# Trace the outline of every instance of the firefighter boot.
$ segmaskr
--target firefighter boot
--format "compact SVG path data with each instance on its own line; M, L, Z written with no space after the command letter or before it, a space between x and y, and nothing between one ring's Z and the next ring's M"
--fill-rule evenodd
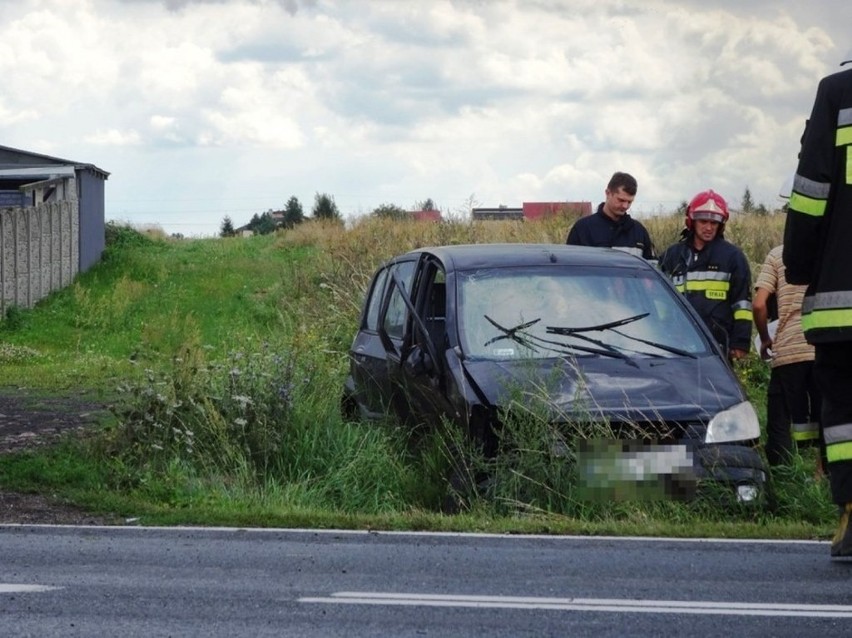
M838 529L832 541L831 552L831 557L852 557L852 525L850 525L850 516L852 516L852 503L846 503L841 512Z

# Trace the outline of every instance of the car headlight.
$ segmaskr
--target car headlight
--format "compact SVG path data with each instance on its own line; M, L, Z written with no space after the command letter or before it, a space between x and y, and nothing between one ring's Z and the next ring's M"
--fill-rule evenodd
M755 439L760 436L760 429L758 417L751 403L745 401L719 413L712 417L707 427L705 439L705 443L719 443Z

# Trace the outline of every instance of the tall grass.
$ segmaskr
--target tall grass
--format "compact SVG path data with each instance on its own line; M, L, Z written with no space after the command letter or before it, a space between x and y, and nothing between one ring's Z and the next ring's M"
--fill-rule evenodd
M343 420L338 403L348 363L346 352L354 334L366 287L377 265L395 254L426 245L507 242L563 243L573 219L557 217L535 223L454 221L434 224L364 218L346 225L310 222L272 236L181 241L149 237L128 229L112 228L109 248L100 264L11 323L0 324L0 356L7 356L0 370L0 383L60 392L99 391L111 405L116 420L99 435L68 450L42 453L72 455L98 478L98 495L90 488L77 499L86 502L146 503L180 509L189 521L204 503L219 503L212 520L222 520L222 510L254 511L259 523L270 512L313 512L315 518L341 513L410 515L439 509L451 499L484 520L508 516L513 521L559 517L584 521L627 521L633 534L638 520L651 532L672 521L691 526L728 521L826 524L830 511L824 483L808 482L811 462L802 458L797 470L778 474L768 508L745 510L698 503L584 503L577 495L573 442L577 433L552 431L540 412L526 408L507 420L499 456L485 460L450 428L413 435L391 422L382 427ZM727 225L727 237L738 242L756 270L769 248L781 242L782 216L737 217ZM20 468L44 463L44 456L0 460L0 481L25 476L27 486L39 488L38 473ZM643 220L660 248L678 239L682 217L666 215ZM756 404L764 401L766 368L753 358L740 371ZM82 484L69 471L67 492ZM50 490L62 482L53 475Z

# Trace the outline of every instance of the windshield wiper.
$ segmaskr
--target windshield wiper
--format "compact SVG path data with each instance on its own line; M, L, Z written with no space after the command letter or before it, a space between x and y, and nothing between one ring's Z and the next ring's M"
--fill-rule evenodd
M568 344L543 338L523 331L527 328L539 322L540 318L520 324L512 328L505 328L486 315L482 315L497 329L504 333L488 340L484 345L485 346L504 339L510 339L534 351L542 349L564 355L574 354L580 352L618 358L638 367L628 355L603 342L584 335L570 335L598 346L594 348Z
M572 348L603 355L607 355L621 359L635 367L639 365L635 363L630 356L615 347L600 340L573 332L561 335L583 340L598 347L596 348L591 348L579 346L574 346L559 342L538 338L537 339L546 343ZM548 333L553 334L549 327L548 328Z
M569 335L578 338L598 346L597 348L549 340L539 337L531 336L531 338L538 342L551 345L543 346L546 350L563 354L573 354L580 352L621 359L635 367L639 367L627 354L603 342L581 335Z
M625 338L675 354L695 359L698 356L695 354L677 347L658 342L647 340L624 333L618 330L612 330L612 331Z
M528 335L520 336L518 333L539 322L542 318L538 318L518 325L512 328L506 328L500 325L487 315L483 315L485 319L504 334L491 338L482 345L487 346L497 341L505 339L510 339L530 348L535 349L533 345L528 339L533 335Z
M577 327L569 327L547 326L546 329L548 334L571 335L586 332L610 330L636 321L647 317L650 313L647 312L622 319L606 323L589 326Z

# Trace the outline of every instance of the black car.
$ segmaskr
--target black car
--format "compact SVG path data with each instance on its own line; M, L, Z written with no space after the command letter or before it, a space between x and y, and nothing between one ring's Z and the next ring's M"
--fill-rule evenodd
M626 437L616 463L588 465L587 472L602 471L642 479L649 474L691 474L697 478L713 478L732 485L741 501L755 500L765 481L765 467L756 446L760 435L758 418L727 360L697 314L654 265L618 250L542 244L479 244L422 248L393 258L377 270L371 283L350 354L350 372L344 387L344 406L351 415L376 420L392 415L412 425L454 421L487 449L496 444L501 412L511 394L545 390L553 419L606 422L619 437ZM584 449L613 450L606 445L584 442Z

